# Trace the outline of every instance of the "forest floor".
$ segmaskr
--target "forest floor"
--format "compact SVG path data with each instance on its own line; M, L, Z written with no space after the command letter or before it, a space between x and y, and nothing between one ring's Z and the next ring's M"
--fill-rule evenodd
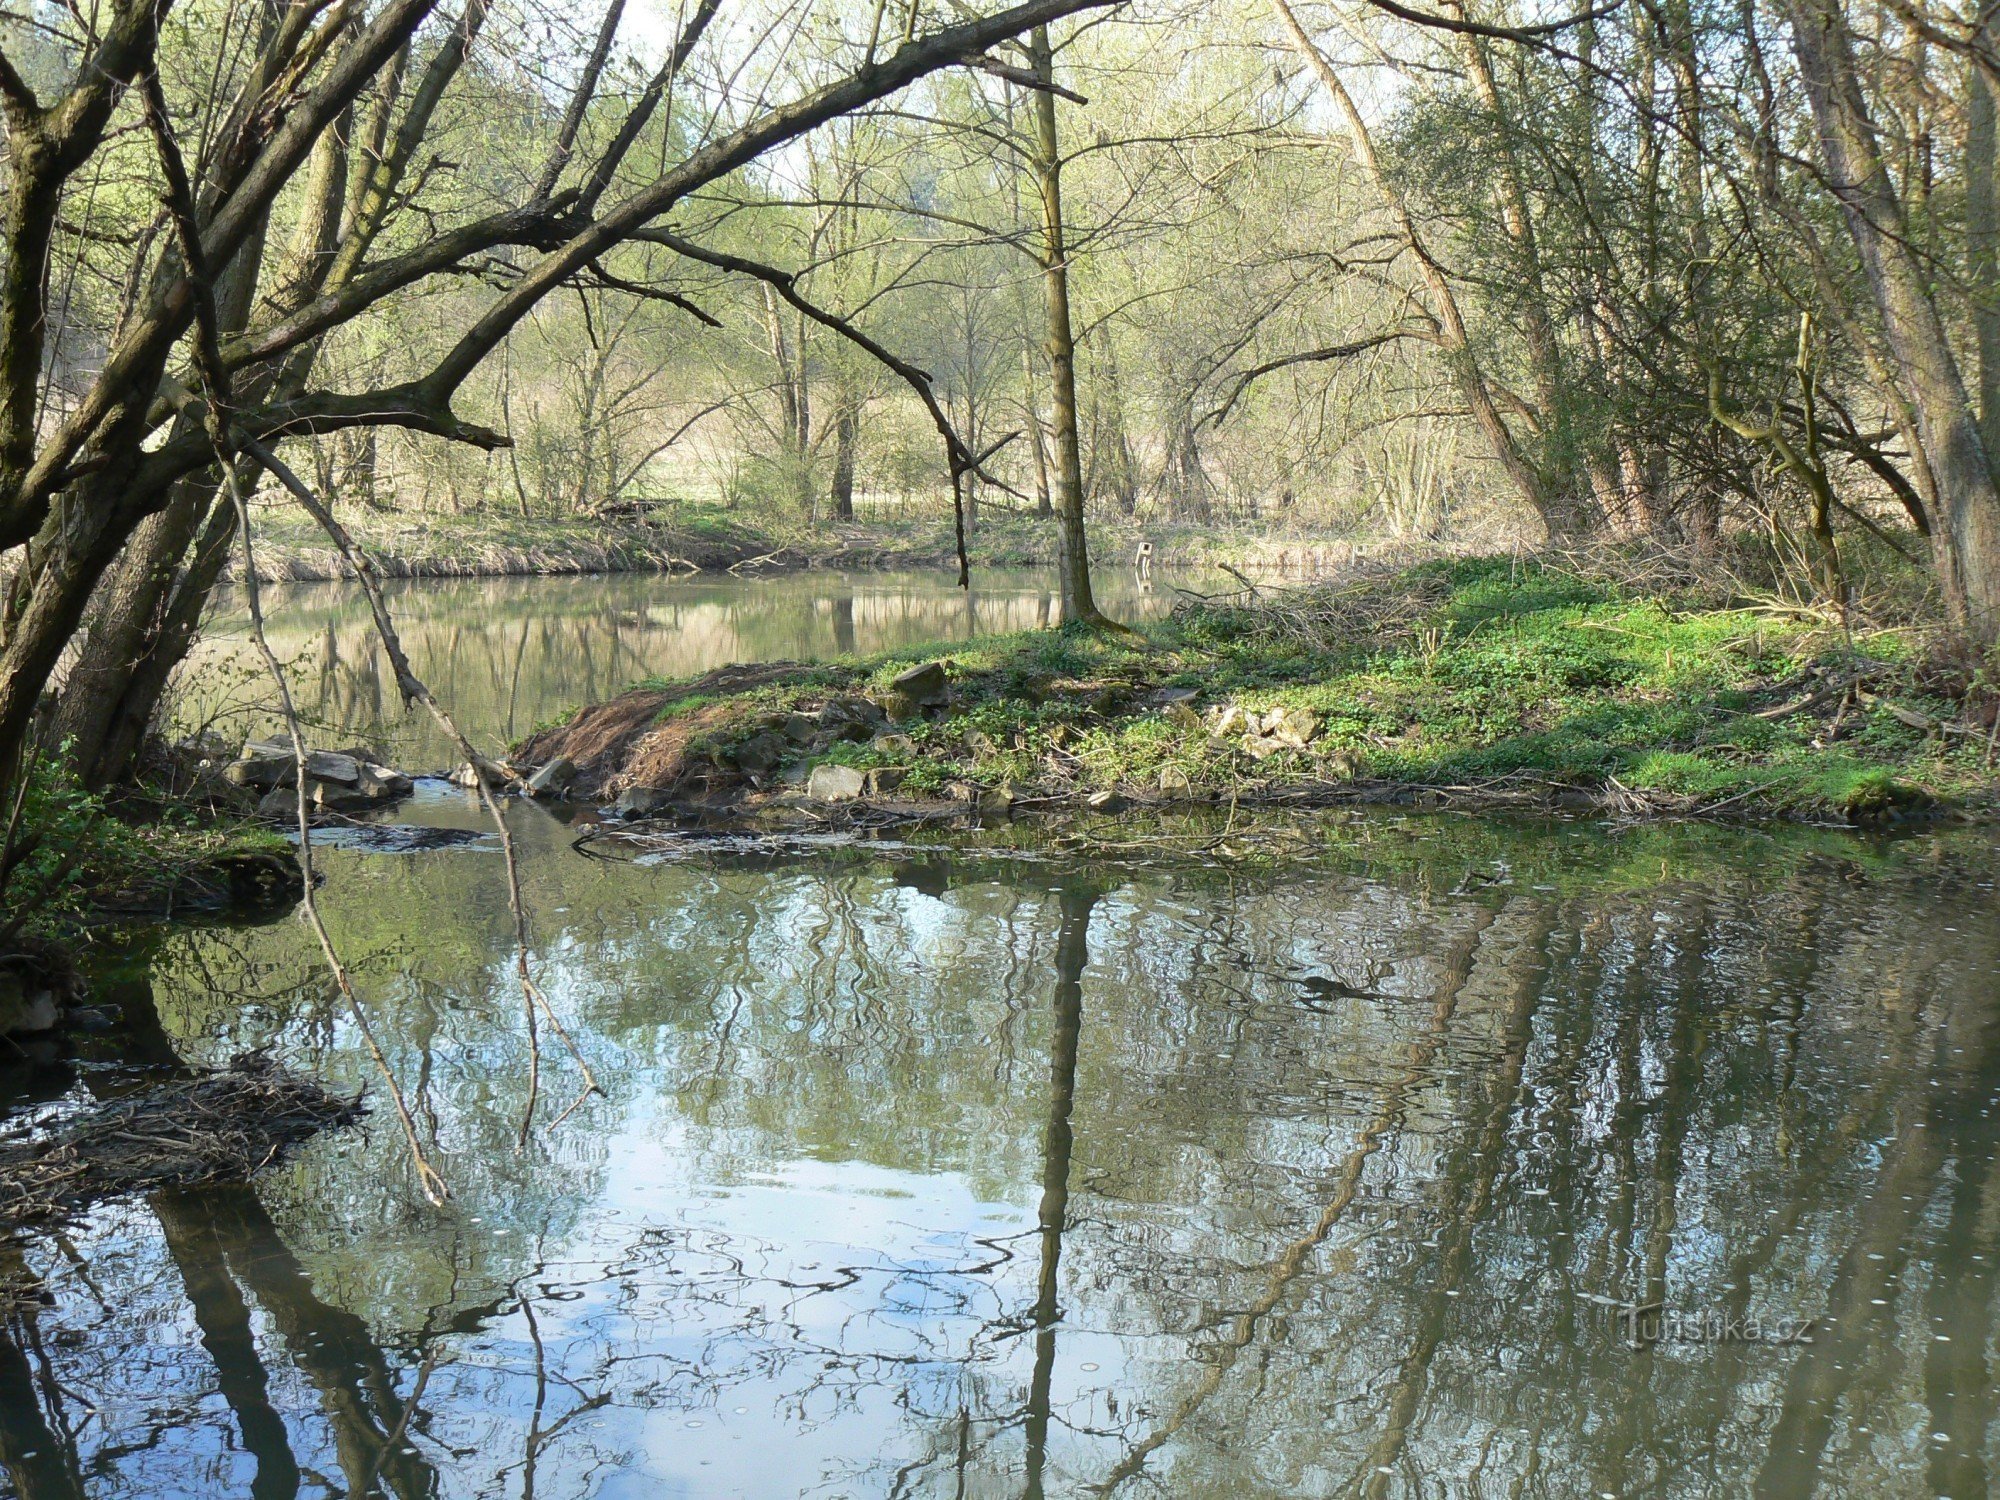
M817 825L1034 810L1106 812L1201 803L1252 806L1401 802L1433 806L1571 808L1625 815L1874 823L1995 810L1994 696L1982 677L1946 652L1939 633L1916 624L1864 624L1766 592L1716 583L1714 566L1603 557L1459 559L1360 571L1339 582L1186 601L1169 619L1131 633L1037 632L827 663L728 668L685 682L649 682L529 738L513 754L519 768L571 761L574 797L619 798L625 813L719 824Z
M612 513L567 519L525 518L496 509L453 516L348 508L341 519L388 577L553 575L628 571L785 572L817 568L858 571L954 567L955 544L949 516L780 526L716 506L689 504L623 507ZM1322 576L1350 566L1361 555L1381 556L1395 544L1357 540L1310 528L1168 525L1111 519L1093 522L1093 551L1101 561L1123 565L1147 542L1157 567L1186 572L1214 572L1226 565L1260 576ZM318 581L343 577L340 555L301 513L275 506L260 516L257 532L258 571L265 581ZM1051 520L988 510L968 539L973 567L1028 567L1052 564L1056 537Z

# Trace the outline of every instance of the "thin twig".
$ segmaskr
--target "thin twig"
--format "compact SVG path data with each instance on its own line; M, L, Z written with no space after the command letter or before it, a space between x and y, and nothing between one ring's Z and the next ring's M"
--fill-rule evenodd
M290 491L332 541L361 584L404 703L421 703L458 747L475 772L475 786L482 805L494 825L504 857L515 940L517 975L523 994L530 1053L529 1091L518 1140L524 1146L531 1126L539 1091L539 1035L536 1013L538 1007L566 1047L583 1075L585 1086L577 1101L564 1111L558 1123L591 1094L603 1092L582 1053L531 972L529 938L517 858L508 824L480 768L490 765L414 671L387 608L375 566L325 504L294 471L261 442L249 439L244 446Z
M316 903L308 800L307 751L288 681L265 633L253 548L251 521L239 470L228 436L229 380L221 357L213 283L204 259L193 193L179 149L172 135L158 75L150 72L141 79L142 102L168 187L168 209L175 228L196 310L195 366L207 397L203 417L241 532L245 571L245 590L252 640L274 682L294 751L299 860L303 881L302 907L398 1113L422 1191L433 1205L440 1205L449 1197L448 1185L426 1157L409 1107L370 1025L346 965L342 962Z

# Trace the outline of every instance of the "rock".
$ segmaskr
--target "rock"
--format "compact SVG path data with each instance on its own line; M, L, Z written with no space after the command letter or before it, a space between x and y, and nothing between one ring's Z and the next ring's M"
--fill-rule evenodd
M364 810L377 806L385 799L358 785L346 786L330 781L312 781L309 787L309 799L312 806L322 811L335 812L348 812Z
M1160 688L1153 693L1151 701L1157 705L1166 706L1191 702L1199 696L1199 689L1177 686Z
M476 764L472 762L463 763L453 771L448 779L453 785L469 789L477 787L482 781L490 787L502 785L507 779L506 773L492 762L482 760Z
M831 699L820 709L819 722L823 727L853 721L880 725L886 716L878 704L865 697L840 697Z
M560 795L574 779L576 768L573 762L567 758L559 756L540 767L525 781L525 790L531 796L536 797Z
M296 791L290 787L274 787L264 793L255 807L256 815L263 818L276 818L292 821L296 814Z
M1242 741L1242 750L1254 760L1261 761L1281 751L1295 747L1276 737L1262 734L1246 734Z
M671 806L672 794L664 789L645 787L631 787L621 792L613 805L612 812L621 819L634 820L653 816Z
M885 718L884 710L866 698L838 698L829 701L821 710L818 718L821 729L828 732L831 739L860 742L868 740Z
M909 772L906 767L876 767L867 772L865 780L866 794L870 796L884 796L899 791Z
M112 1029L118 1019L115 1007L86 1006L71 1007L64 1019L71 1028L88 1032L102 1032Z
M1339 779L1352 780L1358 775L1362 763L1359 753L1350 748L1342 748L1325 755L1322 763L1325 770Z
M352 786L359 782L361 763L350 756L333 752L309 751L307 758L307 774L310 779Z
M966 729L963 739L967 749L975 758L989 757L997 753L998 748L992 738L983 731L975 727Z
M231 743L217 730L210 728L176 741L171 748L177 754L200 761L214 763L228 761L231 757Z
M890 719L900 721L918 717L927 708L942 707L950 697L943 662L933 661L909 669L898 675L875 700Z
M979 793L977 804L981 812L1002 815L1010 814L1018 802L1028 794L1027 789L1010 783L986 788Z
M1092 793L1087 800L1087 805L1091 811L1109 814L1122 812L1130 806L1127 799L1117 792L1109 789Z
M1267 720L1265 733L1294 748L1302 748L1321 733L1322 719L1309 709L1295 708L1276 709Z
M61 1014L54 992L46 988L28 989L10 974L0 988L0 1035L51 1031L58 1024Z
M402 772L376 763L362 763L356 785L357 789L366 792L378 801L392 800L407 796L414 790L414 779Z
M1161 792L1171 795L1184 795L1190 792L1192 785L1191 780L1187 772L1179 766L1167 765L1162 768L1159 774L1158 783Z
M853 767L828 763L823 763L813 769L806 788L808 796L820 801L841 801L854 800L862 796L866 790L866 778L862 771Z
M1214 738L1225 740L1241 735L1248 730L1248 718L1241 705L1231 704L1217 711L1210 725L1210 733Z
M731 759L739 769L753 776L768 775L784 757L787 742L777 734L765 732L739 743L731 750Z
M792 743L801 745L808 744L813 740L819 726L814 719L805 714L793 712L784 716L781 731L785 738Z
M226 766L221 774L234 785L260 790L291 784L297 768L294 755L289 746L280 752L253 743L246 746L243 755Z
M1175 700L1166 707L1164 714L1167 719L1179 727L1190 730L1200 730L1203 726L1202 720L1198 712L1185 700Z
M869 742L870 748L885 755L898 756L914 756L916 749L915 741L908 735L899 733L878 733Z
M963 780L953 780L945 783L944 794L948 801L966 804L976 803L981 793L981 788L974 783Z
M890 684L890 691L904 696L919 707L941 706L948 700L949 692L944 663L935 660L908 669L894 678Z

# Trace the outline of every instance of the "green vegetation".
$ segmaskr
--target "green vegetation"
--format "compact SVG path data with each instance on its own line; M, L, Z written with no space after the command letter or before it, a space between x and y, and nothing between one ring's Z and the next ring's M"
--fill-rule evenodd
M1915 628L1849 632L1808 611L1726 598L1697 587L1633 586L1609 571L1504 558L1429 563L1356 583L1185 604L1169 621L1140 633L1040 632L990 638L944 651L913 649L792 672L732 696L656 682L647 688L676 694L658 713L663 721L700 709L704 720L694 750L726 765L742 743L843 693L885 698L895 675L929 658L945 661L952 686L949 706L864 738L788 748L794 774L816 762L905 768L905 791L936 794L963 782L1064 799L1107 790L1135 796L1355 799L1424 792L1467 803L1588 801L1628 812L1887 821L1939 803L1984 807L1993 791L1988 728L1974 716L1981 683L1963 668L1932 656Z
M11 934L28 940L74 938L86 924L109 917L171 915L179 911L261 904L260 895L284 893L295 883L292 849L286 839L262 826L238 820L218 821L178 798L138 804L129 794L110 806L103 794L86 791L64 761L39 761L24 779L23 803L0 861L0 883Z

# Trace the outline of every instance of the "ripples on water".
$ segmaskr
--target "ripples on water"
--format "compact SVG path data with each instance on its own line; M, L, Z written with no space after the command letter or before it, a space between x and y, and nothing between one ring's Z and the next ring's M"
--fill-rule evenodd
M609 1091L515 1154L526 1062L499 858L477 846L395 856L329 851L327 911L457 1196L437 1213L413 1193L392 1121L318 1143L251 1186L154 1196L7 1253L47 1279L51 1302L15 1313L0 1344L0 1459L20 1496L412 1495L1985 1495L1992 1461L1993 1262L2000 1249L1993 1110L2000 1073L1995 841L1984 831L1877 844L1832 833L1544 825L1380 814L1317 826L1313 858L1281 865L1120 867L866 847L795 859L592 860L545 810L516 809L540 976ZM167 932L110 970L102 988L180 1057L210 1062L262 1045L351 1088L370 1073L301 929L285 922ZM1809 1344L1706 1343L1675 1336L1744 1317L1816 1320ZM1634 1350L1620 1304L1688 1315ZM575 1080L554 1048L544 1065L545 1121ZM461 803L419 807L429 822L471 822Z

